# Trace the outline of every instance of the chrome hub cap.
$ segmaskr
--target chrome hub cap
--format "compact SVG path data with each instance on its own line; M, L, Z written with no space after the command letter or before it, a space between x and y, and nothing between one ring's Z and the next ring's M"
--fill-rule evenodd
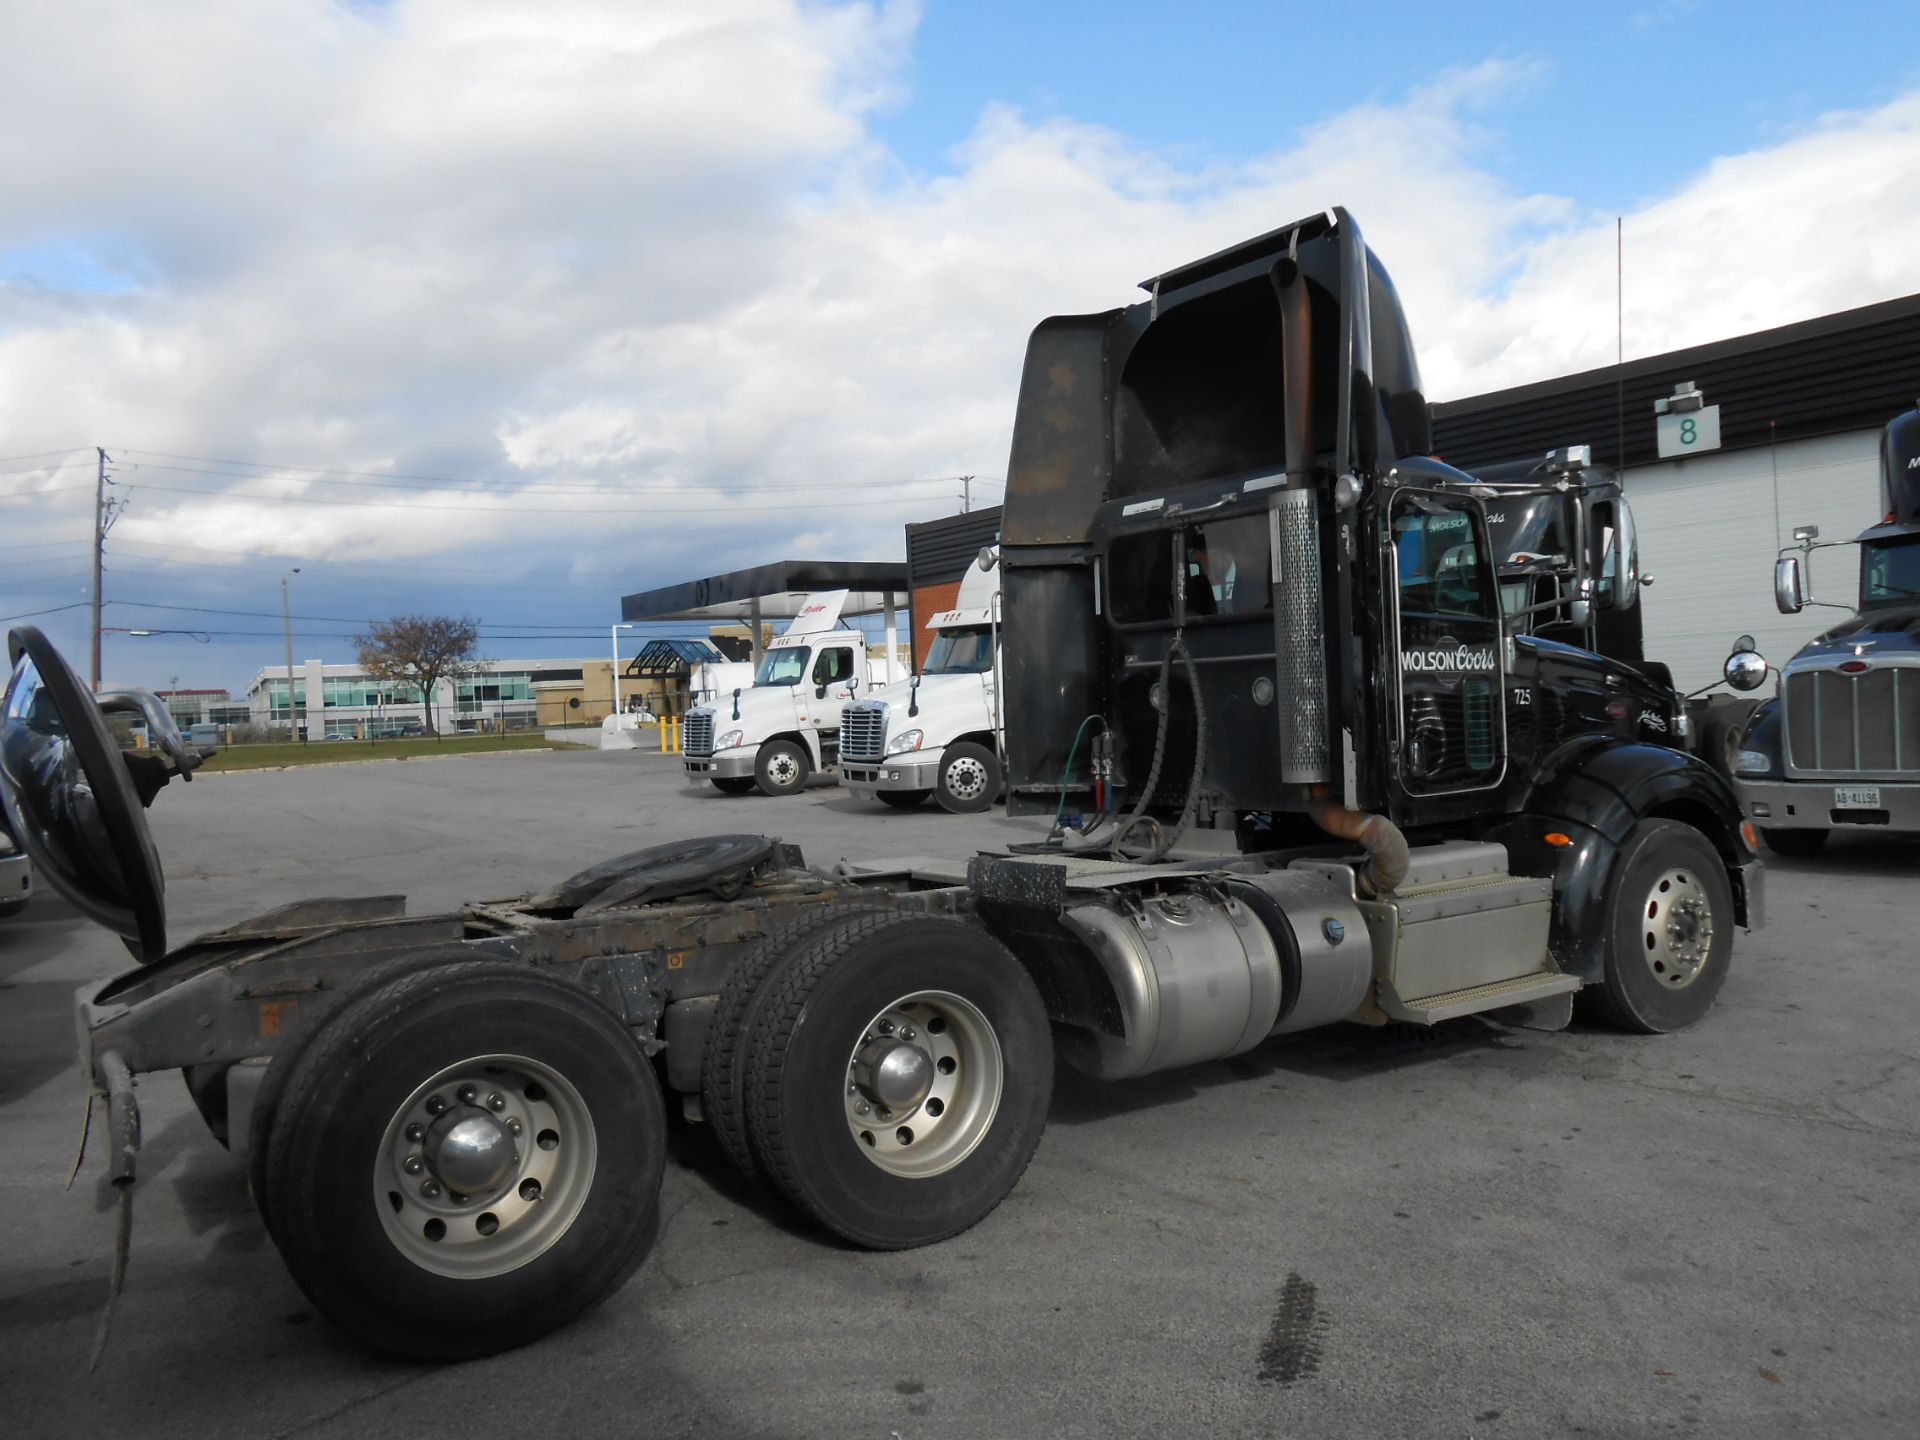
M946 781L949 792L957 799L969 801L979 797L985 789L988 777L987 768L978 760L970 756L963 756L949 764L946 771Z
M904 1178L926 1178L953 1168L970 1155L990 1129L1004 1089L1004 1062L994 1029L975 1004L949 992L927 991L903 996L874 1016L856 1037L847 1062L844 1105L850 1133L870 1161L889 1173Z
M597 1143L590 1113L577 1088L547 1064L521 1056L485 1055L462 1061L431 1076L408 1096L387 1122L372 1168L372 1200L388 1238L406 1258L426 1271L450 1278L482 1278L503 1274L525 1265L559 1240L578 1216L590 1192L597 1161Z
M769 775L778 785L785 786L794 783L798 775L798 765L790 756L782 755L775 758L769 763L768 770Z
M1694 872L1674 868L1661 875L1651 890L1642 915L1643 953L1653 974L1664 987L1681 988L1694 982L1710 957L1715 931L1710 898Z

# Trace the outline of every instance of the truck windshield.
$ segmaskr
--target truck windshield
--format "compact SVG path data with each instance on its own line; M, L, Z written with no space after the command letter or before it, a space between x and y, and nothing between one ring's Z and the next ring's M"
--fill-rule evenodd
M1862 604L1920 599L1920 535L1863 547L1862 568Z
M934 641L923 669L923 674L940 674L987 673L992 669L993 659L991 629L986 626L952 628L941 631Z
M798 684L805 674L811 650L803 645L770 650L766 653L754 680L755 686L777 686L790 687Z

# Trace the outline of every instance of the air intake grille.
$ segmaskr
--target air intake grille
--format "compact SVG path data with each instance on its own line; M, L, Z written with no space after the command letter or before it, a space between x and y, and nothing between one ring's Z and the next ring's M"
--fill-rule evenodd
M883 758L887 724L887 706L885 702L861 702L848 705L843 709L839 753L842 760L877 761Z
M712 754L715 735L714 717L711 711L694 710L688 713L684 724L683 753L694 756L707 756Z
M1330 778L1329 723L1324 644L1326 622L1322 607L1320 523L1312 490L1291 490L1278 495L1272 515L1272 548L1278 570L1276 629L1280 646L1278 661L1282 724L1282 781L1290 784L1319 782Z
M1785 684L1785 719L1789 769L1798 775L1883 775L1905 777L1920 775L1920 668L1881 665L1852 676L1827 668L1788 674Z

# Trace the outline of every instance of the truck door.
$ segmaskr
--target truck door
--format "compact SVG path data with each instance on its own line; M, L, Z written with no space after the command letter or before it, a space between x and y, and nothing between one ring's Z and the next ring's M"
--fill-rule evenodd
M805 712L829 749L837 746L842 710L857 688L855 650L851 645L832 644L819 647L810 675L812 695L805 705Z
M1484 514L1477 500L1433 491L1401 489L1388 501L1388 554L1391 567L1389 619L1391 689L1390 719L1391 769L1408 797L1434 797L1489 790L1503 782L1506 766L1503 627L1496 575L1487 541Z

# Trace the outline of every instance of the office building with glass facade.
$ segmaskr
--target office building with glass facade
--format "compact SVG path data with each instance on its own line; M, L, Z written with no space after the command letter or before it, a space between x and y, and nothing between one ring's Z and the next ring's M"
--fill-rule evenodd
M356 664L332 664L312 659L294 666L292 718L311 740L341 735L366 738L423 730L427 726L428 712L420 688L374 681ZM474 674L437 684L432 702L432 728L441 734L531 727L538 720L534 685L555 680L579 680L590 660L483 660ZM290 723L286 666L262 668L249 683L247 693L250 723L286 731ZM317 712L309 702L314 695L320 700Z

